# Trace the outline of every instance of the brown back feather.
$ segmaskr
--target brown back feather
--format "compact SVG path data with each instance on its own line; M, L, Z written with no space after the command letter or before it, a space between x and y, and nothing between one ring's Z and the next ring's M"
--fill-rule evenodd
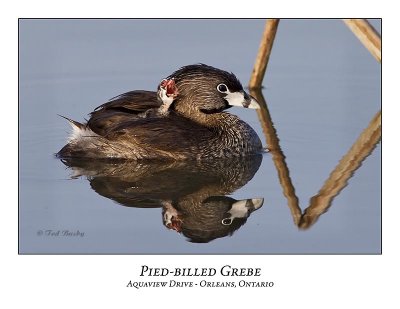
M109 130L105 137L111 141L117 141L121 143L126 142L128 143L134 140L141 145L141 147L152 149L155 151L164 151L174 153L187 155L191 152L194 157L199 153L201 148L204 147L204 143L209 144L210 140L216 137L215 132L173 112L167 117L153 118L144 118L126 122Z
M94 110L90 115L91 116L87 124L91 130L100 135L104 136L114 127L120 123L139 118L138 114L153 108L157 108L161 105L158 101L156 92L140 90L136 90L122 94L101 105Z

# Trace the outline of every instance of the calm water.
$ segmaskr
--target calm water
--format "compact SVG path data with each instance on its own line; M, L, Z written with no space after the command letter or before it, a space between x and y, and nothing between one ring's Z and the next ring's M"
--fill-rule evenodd
M201 62L234 72L245 86L248 82L264 25L261 20L20 20L20 43L19 160L20 164L19 245L20 253L255 253L260 254L295 253L379 253L381 244L381 149L380 142L349 180L347 185L329 204L329 209L316 207L308 211L312 218L297 218L293 201L297 198L300 214L310 205L310 198L318 193L333 170L380 108L380 66L340 20L283 20L280 24L264 83L263 95L279 139L280 152L274 151L249 161L224 163L216 162L211 166L187 166L180 164L165 166L128 165L99 165L94 162L62 162L52 157L66 142L69 126L57 113L81 121L96 107L115 95L134 89L154 89L160 80L181 66ZM264 142L265 136L256 111L234 108L229 111L238 115L255 129ZM232 205L249 205L264 198L262 207L250 207L242 219L233 219L232 224L221 225L232 213ZM165 226L162 221L175 211L180 210L182 221L172 225L178 232ZM379 20L371 20L372 24L380 31ZM313 225L308 222L320 217ZM290 183L294 189L288 194Z

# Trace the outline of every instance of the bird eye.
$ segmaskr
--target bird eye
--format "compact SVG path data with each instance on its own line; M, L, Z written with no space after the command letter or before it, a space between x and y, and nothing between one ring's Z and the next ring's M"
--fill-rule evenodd
M220 84L217 86L217 90L222 93L226 93L228 90L227 86L224 84Z

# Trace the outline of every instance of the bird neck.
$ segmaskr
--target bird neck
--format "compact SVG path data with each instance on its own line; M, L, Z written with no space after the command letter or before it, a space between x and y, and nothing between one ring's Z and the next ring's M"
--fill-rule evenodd
M203 126L210 128L221 128L227 125L235 123L239 121L238 117L228 113L222 112L210 113L210 114L203 112L189 104L175 104L175 111L185 117Z

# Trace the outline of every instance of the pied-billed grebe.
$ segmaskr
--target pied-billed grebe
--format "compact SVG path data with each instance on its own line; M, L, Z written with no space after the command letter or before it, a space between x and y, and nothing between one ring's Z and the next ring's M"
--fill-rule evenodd
M226 158L260 153L262 149L261 141L253 129L246 123L234 115L224 112L228 108L235 106L250 108L259 108L257 101L245 92L241 84L234 74L203 64L196 64L183 67L167 77L167 81L173 80L179 94L175 97L167 115L150 117L143 117L139 115L150 109L159 108L161 104L155 92L139 90L123 94L96 108L91 114L89 121L85 124L70 120L73 130L68 143L57 153L58 157L127 159L172 160L181 160L190 159L203 160L217 158Z
M174 79L163 79L159 85L157 93L157 97L161 105L157 108L152 108L138 115L143 118L159 116L164 117L169 115L169 109L174 100L178 94L178 90L175 83Z

